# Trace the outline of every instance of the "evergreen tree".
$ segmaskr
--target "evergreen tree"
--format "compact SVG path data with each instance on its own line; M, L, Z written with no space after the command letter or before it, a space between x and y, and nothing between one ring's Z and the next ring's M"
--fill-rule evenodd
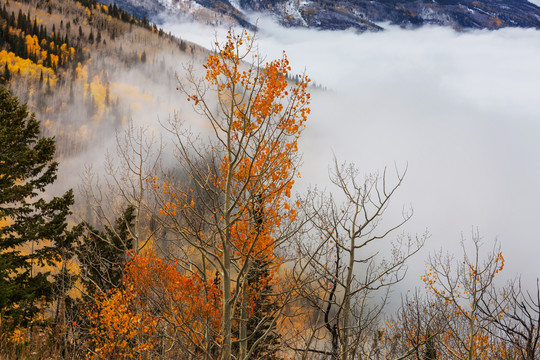
M9 70L7 62L6 61L4 68L4 73L2 78L0 79L1 83L6 84L11 80L11 74Z
M105 104L108 108L110 105L110 84L107 80L106 85L105 100Z
M49 76L47 76L46 87L46 93L47 95L51 95L52 93L50 82L50 80Z
M433 337L430 334L426 343L426 349L423 358L425 360L435 360L437 357L437 350L436 350Z
M94 42L94 38L93 31L91 28L90 33L88 38L88 42L91 44L95 43Z
M255 255L251 260L250 268L246 275L247 289L253 289L257 295L253 298L253 302L249 306L246 328L247 344L247 349L253 349L249 358L276 360L281 359L276 355L280 342L280 335L276 332L275 316L278 306L272 297L273 292L272 287L269 281L271 277L270 272L270 263L268 259L256 257ZM263 226L264 222L263 199L260 195L255 195L253 202L251 216L257 232L263 231ZM258 344L254 348L253 347L258 340Z
M276 324L272 323L276 317L272 314L278 310L278 306L272 298L271 294L273 293L271 285L266 282L269 275L269 263L254 258L251 271L249 271L247 280L248 284L255 286L262 283L265 283L261 291L258 295L247 323L248 349L252 347L254 343L266 334L266 336L256 347L249 358L274 360L281 359L276 355L280 342L280 336L276 330Z
M74 95L73 84L74 80L72 77L70 81L69 98L69 104L73 104L74 102Z
M69 207L73 204L73 194L71 190L60 197L55 197L48 201L41 198L45 188L56 180L57 163L53 161L55 150L55 142L53 138L39 138L40 124L27 110L26 104L20 105L18 99L14 97L4 88L0 88L0 315L3 327L27 326L35 317L53 298L51 279L48 272L43 270L43 266L55 266L65 245L67 223L66 218L70 213Z
M181 40L180 43L179 47L182 52L185 52L187 48L187 45L185 41L183 40Z
M115 229L107 227L102 231L98 231L88 223L83 223L85 235L80 238L80 242L77 250L77 254L80 265L80 275L86 294L93 296L97 293L104 292L120 287L122 282L122 277L125 263L127 259L127 252L133 248L131 232L133 225L135 208L132 206L128 206L121 217L116 220Z

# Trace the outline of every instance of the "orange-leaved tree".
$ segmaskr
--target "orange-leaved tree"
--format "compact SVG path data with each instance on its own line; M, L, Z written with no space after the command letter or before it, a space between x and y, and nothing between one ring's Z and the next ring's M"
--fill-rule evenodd
M157 319L147 314L141 312L136 294L127 287L126 289L116 289L108 294L101 294L88 314L90 322L89 330L90 340L88 346L87 357L91 359L119 359L140 358L154 348Z
M178 268L177 263L162 260L150 251L145 251L140 255L132 251L125 267L122 287L100 295L93 309L89 312L91 324L89 330L91 340L89 358L152 358L162 355L178 358L197 358L202 354L211 353L215 342L209 342L206 333L216 334L220 324L219 306L221 299L215 282L204 283L197 274L184 275ZM169 334L177 334L173 338ZM192 331L186 332L186 327Z
M181 272L176 261L164 261L150 251L143 254L132 255L132 259L126 264L125 283L137 296L139 306L141 313L156 314L159 320L157 334L160 338L161 348L169 349L167 357L189 358L193 357L198 358L202 354L210 354L215 353L213 338L207 334L216 334L220 324L220 307L221 297L215 279L203 282L198 274L194 273L186 275ZM170 338L167 334L176 334L175 338Z
M176 136L177 161L188 180L178 181L178 176L169 176L163 181L154 177L153 182L162 203L161 220L166 227L172 244L169 252L175 254L178 266L198 276L204 284L217 273L221 294L220 325L219 332L210 336L216 339L220 354L206 354L207 358L240 359L253 358L264 342L275 330L283 308L278 306L253 322L254 315L262 289L275 305L283 301L267 290L277 281L277 272L283 261L278 251L298 230L296 222L298 204L290 199L294 180L298 173L297 143L309 113L308 77L303 76L294 84L289 84L285 76L291 69L284 53L281 59L265 62L256 51L253 37L246 32L239 34L230 31L224 44L216 42L214 51L206 60L204 78L197 77L194 70L189 71L186 83L180 82L179 88L194 105L195 110L207 120L211 130L210 141L202 143L185 136L179 121L171 121L169 130Z

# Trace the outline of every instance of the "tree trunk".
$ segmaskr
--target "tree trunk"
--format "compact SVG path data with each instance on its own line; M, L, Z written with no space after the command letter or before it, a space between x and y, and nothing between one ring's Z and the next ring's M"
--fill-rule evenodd
M231 335L232 329L232 314L231 307L232 309L231 288L231 260L230 251L230 244L224 245L223 249L224 255L223 284L223 312L222 325L223 339L222 360L231 360L231 351L232 339Z
M349 263L347 269L347 276L345 289L343 306L342 331L342 339L341 360L348 360L349 348L350 327L351 305L351 289L354 266L355 252L355 243L354 234L351 234L350 239L351 242L349 250ZM350 230L354 232L354 229Z
M242 288L242 297L240 323L239 328L239 332L240 350L239 359L243 360L246 358L247 350L247 324L248 318L246 309L247 305L246 298L247 294L246 290L247 282L245 282Z

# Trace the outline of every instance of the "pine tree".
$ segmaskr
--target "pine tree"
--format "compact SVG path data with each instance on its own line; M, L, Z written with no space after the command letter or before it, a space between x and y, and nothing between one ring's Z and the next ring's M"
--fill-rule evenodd
M3 76L0 80L1 80L1 83L6 84L11 80L11 74L9 70L7 62L6 61L4 68L4 72Z
M46 95L51 95L52 93L51 87L50 80L49 76L47 76L46 87Z
M105 104L108 108L111 104L110 91L110 85L109 81L106 82L105 99Z
M135 208L129 205L125 210L121 217L117 219L114 229L107 227L102 231L99 231L86 222L82 224L85 230L85 235L80 238L80 244L78 245L77 254L80 264L80 270L81 280L87 294L92 296L100 292L106 292L121 286L124 267L127 257L127 252L133 248L131 233L133 225Z
M276 355L280 342L280 336L276 330L275 317L274 313L278 310L278 306L272 297L273 292L270 282L271 278L270 271L270 262L263 257L261 258L255 256L251 261L250 268L246 275L247 289L251 289L255 296L248 296L251 300L247 310L246 328L247 344L247 349L253 349L248 358L276 360L282 359ZM264 223L263 198L257 194L254 198L250 215L257 233L263 232ZM240 331L234 329L235 336L240 337ZM232 346L237 351L239 343ZM240 314L241 319L241 309L237 309ZM254 347L256 341L258 344Z
M88 38L88 42L91 44L95 43L94 42L94 38L93 31L91 28L90 33Z
M69 104L73 104L74 102L74 97L73 84L74 80L75 79L71 78L69 92Z
M273 293L271 285L266 282L269 275L269 263L254 258L252 268L249 272L247 280L248 284L253 285L264 283L263 287L256 299L250 316L247 323L248 345L248 349L252 347L254 343L266 334L264 338L256 347L249 358L276 360L281 358L276 355L280 342L280 336L276 330L275 318L274 314L278 309L278 305L272 298L271 294Z
M4 88L0 88L0 315L3 327L27 326L35 317L53 298L51 279L49 272L43 270L43 266L54 266L59 259L66 239L67 225L66 218L70 213L69 207L73 204L73 194L71 190L60 197L55 197L48 201L41 198L45 188L56 180L57 163L53 161L55 150L55 142L53 138L39 138L40 124L33 114L29 114L26 105L20 105L18 99L14 97Z
M435 347L433 336L430 334L426 343L426 347L423 358L425 360L435 360L437 357L437 351Z
M280 336L276 331L275 317L273 314L279 308L272 298L272 287L269 283L270 277L270 263L267 259L255 257L252 261L251 267L247 274L247 278L248 288L256 288L262 285L262 289L256 292L257 294L247 322L248 349L252 347L256 341L261 341L254 349L250 356L251 358L276 360L281 359L275 355L279 348ZM264 223L263 199L260 195L256 195L253 201L251 215L256 230L259 234L263 231ZM264 337L262 341L259 340Z

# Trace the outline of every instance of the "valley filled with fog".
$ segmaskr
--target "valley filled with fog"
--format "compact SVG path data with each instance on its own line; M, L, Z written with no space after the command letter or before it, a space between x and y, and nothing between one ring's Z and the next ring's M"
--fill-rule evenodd
M532 29L504 29L496 31L457 32L447 28L425 28L418 30L405 30L385 25L386 31L378 33L337 32L282 28L268 20L259 20L258 42L260 53L276 59L285 50L293 68L292 74L305 72L315 82L328 90L313 90L312 111L301 144L303 155L302 178L296 189L300 193L313 186L334 191L328 184L328 170L335 156L339 162L354 162L362 173L409 167L404 184L390 206L389 222L399 218L403 208L414 208L414 216L404 230L411 234L421 234L427 229L431 235L424 248L411 262L407 282L420 286L419 276L424 270L424 261L430 253L441 249L461 257L460 242L462 237L470 240L472 231L479 230L488 253L495 239L499 239L506 262L504 276L507 280L520 273L525 283L533 284L540 271L540 263L537 259L540 248L540 233L537 226L540 213L540 32ZM208 48L215 38L223 39L227 31L195 25L167 23L164 30Z

